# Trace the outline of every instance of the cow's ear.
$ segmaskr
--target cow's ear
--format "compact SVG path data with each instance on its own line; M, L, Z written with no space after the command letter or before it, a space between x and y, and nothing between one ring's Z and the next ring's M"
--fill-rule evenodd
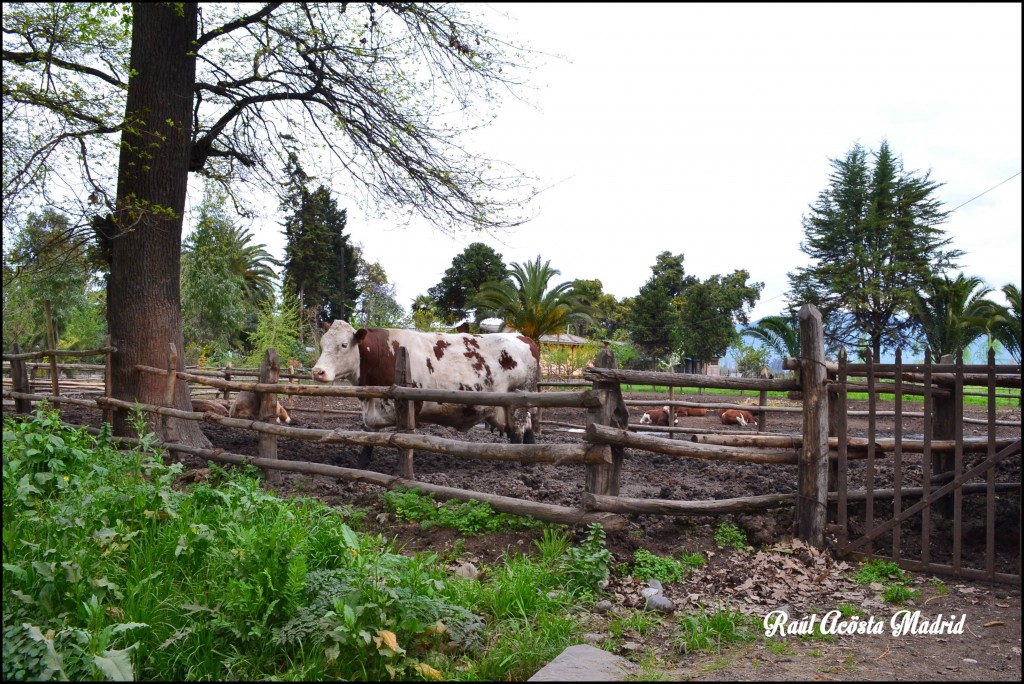
M359 328L355 333L353 339L354 343L358 343L368 334L368 330L364 328Z
M322 321L321 326L322 332L326 333L331 327L332 325L332 321Z

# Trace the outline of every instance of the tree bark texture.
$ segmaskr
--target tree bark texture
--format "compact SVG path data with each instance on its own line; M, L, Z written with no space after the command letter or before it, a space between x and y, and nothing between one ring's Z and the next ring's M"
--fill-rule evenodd
M110 277L108 285L108 328L118 352L112 359L113 396L122 400L161 403L164 379L135 370L136 364L162 365L169 342L184 350L180 309L180 251L191 144L192 108L196 69L197 4L134 3L130 76L118 171L117 210L108 224L113 233L110 248ZM196 445L209 445L196 423L176 424L180 442ZM179 382L174 395L174 407L190 408L189 385ZM127 414L117 410L114 422L115 435L128 435ZM180 355L177 368L184 371L184 355Z

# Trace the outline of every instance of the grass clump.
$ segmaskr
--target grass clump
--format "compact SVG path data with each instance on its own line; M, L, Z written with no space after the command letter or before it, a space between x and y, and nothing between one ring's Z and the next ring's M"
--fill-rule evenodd
M655 579L664 584L674 583L686 579L691 573L694 567L700 567L704 561L700 553L687 555L680 560L655 555L642 548L634 551L634 561L631 575L639 580Z
M909 577L899 565L893 561L873 560L866 563L860 568L853 580L858 584L879 583L887 585L894 583L905 584L909 582Z
M891 604L901 605L920 596L922 590L910 588L911 580L907 573L894 562L877 560L866 562L855 575L854 580L857 584L878 583L884 585L882 596L883 600Z
M737 527L734 523L728 522L722 522L716 528L714 535L715 542L721 548L740 550L744 550L749 548L745 532Z
M711 652L720 653L723 646L752 641L757 638L753 619L739 612L725 609L717 609L712 612L703 611L699 613L684 616L679 621L673 640L674 647L684 654L699 652Z
M441 503L434 500L433 494L424 495L417 489L400 489L386 492L383 496L387 507L399 521L418 522L424 530L432 526L449 527L469 536L491 533L506 530L525 530L542 528L545 524L532 518L496 512L487 503L474 500L464 502L453 500Z

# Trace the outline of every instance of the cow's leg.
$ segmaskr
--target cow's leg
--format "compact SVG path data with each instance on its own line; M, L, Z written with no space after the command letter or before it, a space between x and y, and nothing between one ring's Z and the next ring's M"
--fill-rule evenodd
M373 446L364 446L361 450L357 463L358 468L362 469L368 466L370 462L373 450Z

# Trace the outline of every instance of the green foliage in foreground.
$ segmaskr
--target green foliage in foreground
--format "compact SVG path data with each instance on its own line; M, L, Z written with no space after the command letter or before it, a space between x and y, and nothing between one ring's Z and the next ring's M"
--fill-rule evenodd
M96 437L61 424L57 413L40 410L31 421L5 417L3 436L4 679L88 679L433 679L492 680L525 679L559 652L581 629L569 612L594 591L602 571L603 533L591 532L579 548L550 537L549 557L513 555L473 580L456 576L433 554L399 555L382 537L356 534L343 520L344 514L309 498L284 501L261 490L257 478L231 471L219 484L200 483L181 493L170 486L181 466L164 466L160 454L145 446L126 453L117 450L106 433Z
M386 505L399 521L419 522L424 530L434 526L448 527L470 536L509 530L541 529L545 523L526 517L494 512L489 504L473 500L466 502L452 500L442 503L435 502L433 494L424 495L418 490L397 488L383 494Z
M696 652L721 652L723 646L752 641L757 638L756 619L736 611L719 609L712 612L702 611L698 613L684 616L677 620L678 625L673 641L675 648L685 654Z
M746 533L731 522L722 522L716 528L714 538L717 545L722 548L738 550L743 550L748 548Z
M905 585L910 581L905 571L894 561L873 560L864 564L857 572L854 581L858 584L878 583L886 585L898 584Z
M634 563L631 575L638 579L656 579L662 583L667 584L684 580L690 575L694 567L699 567L703 565L704 560L700 553L686 556L679 560L657 556L642 548L634 551Z

